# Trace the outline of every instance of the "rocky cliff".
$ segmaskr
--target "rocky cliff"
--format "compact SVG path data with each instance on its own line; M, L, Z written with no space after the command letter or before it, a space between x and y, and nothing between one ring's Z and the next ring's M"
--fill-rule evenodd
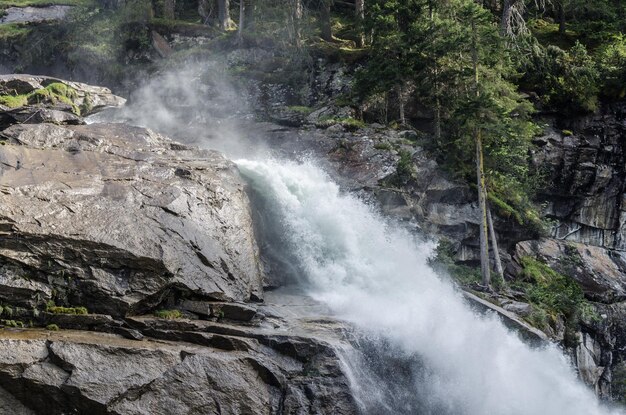
M234 165L217 152L186 146L146 129L120 124L84 124L81 115L73 110L73 102L60 107L58 97L50 96L40 102L26 101L12 109L4 108L4 123L0 138L0 322L5 328L0 331L0 407L13 413L208 414L233 413L355 413L356 407L335 351L340 347L349 347L340 334L348 329L335 322L313 320L300 310L295 312L275 298L262 304L264 281L246 188ZM45 90L48 78L23 76L0 78L0 86L27 85L23 95ZM114 105L123 101L100 88L98 100ZM76 91L88 90L86 85L67 83ZM52 117L34 117L47 111Z

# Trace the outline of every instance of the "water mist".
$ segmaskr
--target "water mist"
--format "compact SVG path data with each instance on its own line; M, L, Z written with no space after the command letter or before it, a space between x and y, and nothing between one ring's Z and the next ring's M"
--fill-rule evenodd
M416 362L414 369L403 366L404 371L415 370L414 376L404 376L421 398L419 413L446 414L566 414L570 415L609 414L611 410L602 408L591 391L579 382L563 354L555 347L531 348L504 327L496 317L482 316L472 312L452 285L435 274L427 264L433 245L418 240L408 232L389 223L372 208L350 194L343 194L324 172L311 163L239 160L238 165L257 193L263 196L283 227L282 234L306 276L305 287L310 295L329 306L337 316L354 324L369 337L385 343L401 361ZM363 359L346 352L344 362L356 396L366 413L403 412L401 404L392 409L380 402L384 397L383 386L372 382L368 372L360 366Z
M471 310L451 283L437 275L427 264L434 245L420 240L408 231L389 222L373 208L353 195L343 193L324 171L311 162L278 161L267 155L272 152L250 126L242 129L242 119L251 123L251 107L231 83L222 65L216 62L203 62L163 73L151 79L134 93L124 110L93 117L90 121L122 121L151 128L184 142L220 150L232 157L246 157L236 162L250 183L257 202L257 216L272 226L261 243L273 261L277 286L292 282L331 309L336 317L352 322L358 330L357 349L338 350L356 399L365 414L526 415L544 414L565 415L603 415L623 412L602 407L592 392L577 380L571 365L556 346L532 348L503 326L495 316L478 315Z

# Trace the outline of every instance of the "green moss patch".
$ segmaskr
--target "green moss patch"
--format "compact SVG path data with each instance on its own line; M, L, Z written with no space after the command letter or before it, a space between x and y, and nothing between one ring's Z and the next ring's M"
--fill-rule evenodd
M80 6L85 7L95 6L95 0L3 0L0 5L0 9L12 7L41 7L55 5Z
M53 301L49 301L46 305L46 311L50 313L57 314L81 315L85 315L89 314L87 308L83 307L70 307L56 306Z
M528 300L533 306L533 312L527 318L527 322L545 331L550 326L554 326L559 318L563 318L566 323L565 343L575 343L574 335L580 320L594 320L598 318L594 308L590 302L585 299L582 289L576 281L554 270L548 265L532 257L526 256L519 259L523 269L520 274L522 281L515 284L517 288L524 292Z
M163 309L165 310L158 310L154 312L154 316L159 318L168 319L177 319L182 318L182 313L178 310L167 310Z
M45 103L50 103L54 104L60 102L71 106L74 113L80 116L81 112L79 107L75 105L73 100L77 98L78 94L74 89L61 82L54 82L43 88L35 90L27 94L9 95L11 94L0 95L0 104L12 108L16 108L27 105L35 105Z
M0 41L11 40L26 36L32 30L27 25L20 23L8 23L4 24L0 24Z

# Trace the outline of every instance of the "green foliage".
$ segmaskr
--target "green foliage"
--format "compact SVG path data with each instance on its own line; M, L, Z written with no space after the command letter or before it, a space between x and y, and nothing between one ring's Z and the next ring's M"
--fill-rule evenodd
M88 310L84 307L70 307L56 306L54 302L51 300L46 303L46 311L50 313L57 314L81 315L88 315Z
M77 91L63 83L58 82L54 82L44 88L35 90L27 94L7 95L0 95L0 104L4 105L10 108L15 108L27 105L35 105L48 102L53 104L57 102L61 102L71 106L74 113L80 115L80 109L75 105L73 101L77 96Z
M600 74L594 61L583 44L576 42L574 46L567 51L552 45L545 48L538 45L532 50L532 54L524 68L526 75L523 81L525 85L538 93L544 105L551 109L567 113L574 113L596 111L598 104L598 95L600 91Z
M168 310L164 309L162 310L158 310L154 312L155 317L161 318L164 319L170 319L168 320L182 318L182 313L178 310Z
M308 115L314 111L314 109L310 107L302 106L288 106L287 109L294 112L305 115Z
M563 317L566 321L566 341L573 345L576 341L573 337L580 319L593 320L597 319L594 308L584 297L582 289L576 281L555 271L546 264L532 257L526 256L521 258L522 271L520 275L522 282L517 284L517 288L523 291L533 306L533 311L527 319L530 323L541 329L545 329L556 321L559 316Z
M16 108L24 106L28 104L28 99L26 95L0 95L0 105L6 106L10 108Z
M9 40L14 41L19 41L19 39L26 36L31 30L27 25L19 23L5 23L0 25L0 41L5 41Z
M54 324L50 324L46 326L46 330L53 331L58 331L60 330L58 325Z
M14 313L14 311L12 307L8 305L6 305L3 307L3 311L2 315L5 316L12 317Z
M0 320L0 323L5 326L7 327L18 328L24 328L24 324L22 321L14 320L6 320L2 319L4 320Z
M440 270L444 273L450 276L462 286L469 286L473 284L481 282L481 272L479 268L469 266L461 264L457 264L454 258L455 253L453 245L447 239L441 239L436 248L434 257L429 260L430 265L436 270Z
M25 7L29 6L34 7L39 7L43 6L54 5L84 6L92 6L95 4L94 0L3 0L0 5L0 9L4 8L13 7Z
M604 96L614 99L620 99L626 97L626 37L621 33L613 35L611 39L600 47L596 53L600 74L603 81L602 92Z
M375 144L374 143L374 148L378 150L380 150L391 151L393 148L391 144L387 142L380 142Z
M404 184L409 181L413 177L415 173L415 169L413 164L412 155L409 151L404 150L400 150L399 153L400 158L397 163L395 176L398 184Z

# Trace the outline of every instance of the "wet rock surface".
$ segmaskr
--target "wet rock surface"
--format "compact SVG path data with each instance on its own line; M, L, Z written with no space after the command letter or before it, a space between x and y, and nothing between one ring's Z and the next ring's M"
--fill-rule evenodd
M0 218L3 237L0 258L13 277L4 279L6 289L19 291L22 304L33 306L39 301L56 300L78 305L87 304L93 312L121 315L149 310L169 296L183 292L213 299L242 301L261 298L262 283L248 202L243 183L232 164L218 153L188 148L147 130L118 124L79 126L58 126L49 124L23 125L11 126L0 133L4 144L0 149L1 171ZM26 287L19 277L45 285L51 288ZM56 290L55 298L51 298L50 289Z
M64 19L71 10L73 6L57 5L48 5L50 6L36 7L11 7L4 9L5 13L3 17L0 17L0 24L9 23L37 23L47 21Z
M303 362L265 345L255 339L245 339L246 348L231 349L180 342L157 340L132 341L108 334L66 330L51 332L42 330L0 331L0 407L10 405L19 414L56 414L71 413L122 414L213 414L228 413L255 414L282 413L353 414L355 406L335 357L325 349ZM313 349L319 344L316 340L306 339Z
M349 347L350 328L331 319L320 319L320 307L299 294L290 294L287 301L271 292L263 304L265 279L260 264L248 197L235 165L215 151L197 149L142 128L119 124L84 124L81 116L59 120L58 115L68 116L72 111L49 102L31 111L30 115L54 110L53 117L32 117L25 123L15 114L32 110L26 107L4 111L0 138L0 412L23 415L84 413L105 414L354 414L358 412L336 350ZM1 86L27 92L43 87L39 77L13 77ZM120 102L104 90L101 107ZM303 309L316 309L315 319ZM30 324L48 329L23 329Z

